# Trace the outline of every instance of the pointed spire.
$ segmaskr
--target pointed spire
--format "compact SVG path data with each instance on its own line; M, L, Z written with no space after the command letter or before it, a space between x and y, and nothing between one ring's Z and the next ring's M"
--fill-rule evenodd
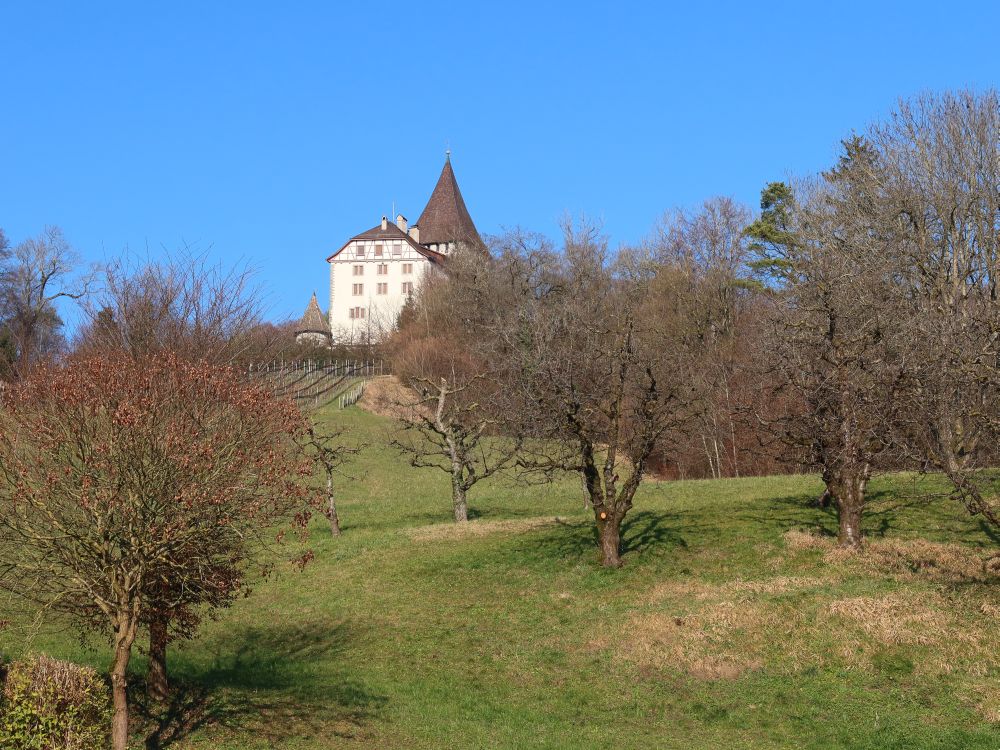
M438 181L426 205L417 222L419 228L421 244L428 245L444 243L477 243L481 241L473 221L466 206L456 180L450 159L450 148L446 152L446 160Z
M305 333L320 333L329 334L329 326L325 318L319 305L316 293L313 293L304 314L299 323L295 332L296 334Z

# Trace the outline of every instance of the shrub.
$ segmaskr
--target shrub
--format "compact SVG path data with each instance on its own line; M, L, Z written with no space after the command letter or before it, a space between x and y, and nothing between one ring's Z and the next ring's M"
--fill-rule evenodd
M111 708L107 684L95 670L37 654L8 666L0 700L0 748L15 748L22 750L102 750L110 745Z

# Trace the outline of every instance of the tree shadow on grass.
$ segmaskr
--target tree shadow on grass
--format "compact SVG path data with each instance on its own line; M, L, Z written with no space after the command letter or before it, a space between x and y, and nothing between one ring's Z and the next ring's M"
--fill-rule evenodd
M832 504L825 507L818 506L816 495L809 493L798 493L793 495L773 498L749 508L737 510L733 513L733 518L759 525L770 526L781 533L788 530L806 528L819 537L836 537L838 532L838 517L836 509ZM926 505L926 501L921 498L899 495L888 490L869 491L863 518L865 535L882 537L896 528L894 522L901 512Z
M982 533L996 545L1000 545L1000 530L987 520L980 518L977 519L978 525Z
M641 553L655 547L666 546L687 548L688 544L678 531L681 527L681 518L676 514L664 512L640 511L627 516L622 526L622 554ZM594 534L594 542L597 543L596 528Z
M330 669L328 659L342 653L351 635L347 623L280 627L245 627L231 632L226 641L216 644L213 663L206 670L189 667L180 671L181 676L173 681L171 696L166 705L147 702L140 684L132 703L144 733L146 750L162 750L202 729L249 731L273 744L295 737L320 734L355 737L386 703L386 698L371 693L363 685L336 668Z
M980 519L972 520L963 518L953 501L939 495L909 491L897 488L879 489L868 492L862 519L863 534L872 539L915 536L934 541L956 542L978 546L988 546L1000 540L999 530L987 528ZM775 498L735 511L731 518L760 529L769 528L778 534L794 529L806 530L818 537L837 538L839 528L837 511L834 506L820 507L816 504L817 497L809 493L799 493Z
M557 517L555 525L530 533L521 543L523 554L549 558L569 558L592 557L596 560L599 552L599 546L596 525L592 519L569 520ZM622 554L639 554L658 548L665 549L688 548L688 543L680 532L680 515L665 512L641 511L628 515L622 525Z

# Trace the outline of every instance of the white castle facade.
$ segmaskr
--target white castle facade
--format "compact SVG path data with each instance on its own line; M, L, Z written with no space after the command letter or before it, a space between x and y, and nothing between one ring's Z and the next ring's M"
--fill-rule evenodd
M318 344L322 336L335 343L368 343L394 329L401 310L426 277L442 265L448 256L460 245L481 246L481 240L464 202L448 155L438 181L417 223L410 226L402 213L393 219L383 216L379 224L353 237L327 258L330 274L329 310L324 325L314 296L296 332L298 340Z

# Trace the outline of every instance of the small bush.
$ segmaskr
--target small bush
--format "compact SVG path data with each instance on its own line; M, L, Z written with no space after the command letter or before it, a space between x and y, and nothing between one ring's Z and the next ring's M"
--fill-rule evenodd
M95 670L38 654L8 665L0 699L0 747L21 750L101 750L110 746L111 707L108 687Z

